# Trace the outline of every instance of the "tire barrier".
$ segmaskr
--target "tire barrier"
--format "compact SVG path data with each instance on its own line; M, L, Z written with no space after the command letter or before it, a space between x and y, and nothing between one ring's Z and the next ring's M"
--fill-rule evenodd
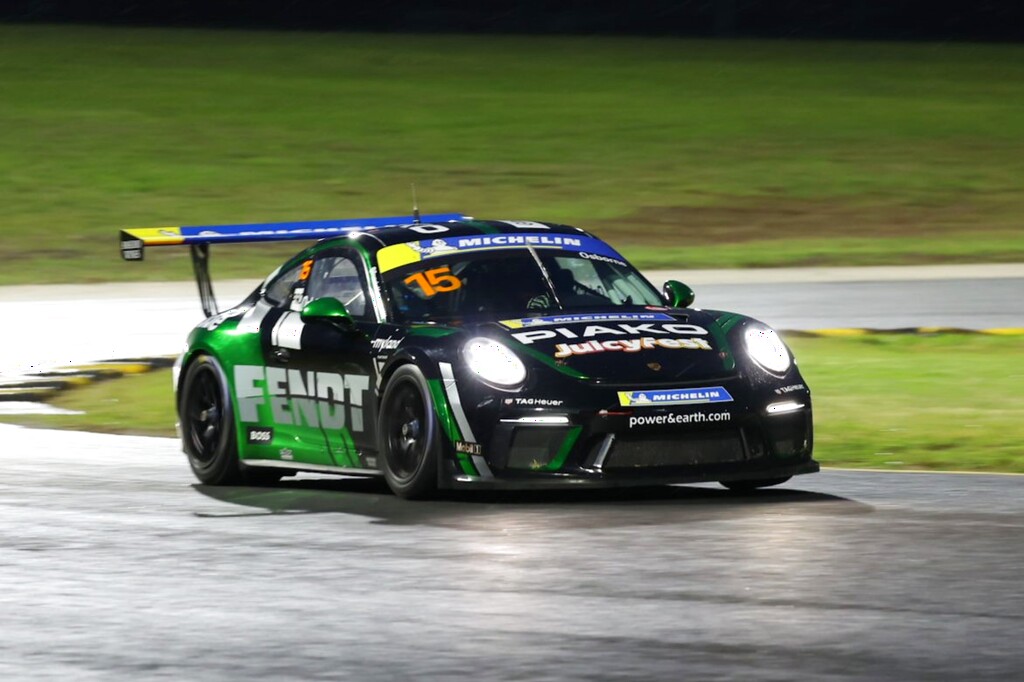
M0 378L0 402L20 401L33 402L46 401L65 390L127 375L144 373L157 369L172 367L175 357L153 357L147 358L119 359L81 365L35 373L10 379Z
M976 329L931 326L933 327L924 327L888 328L883 329L871 328L829 328L813 330L779 330L779 334L784 337L797 338L849 338L876 335L928 335L961 334L997 336L1013 336L1024 335L1024 327L1018 328L1014 327L1002 328Z

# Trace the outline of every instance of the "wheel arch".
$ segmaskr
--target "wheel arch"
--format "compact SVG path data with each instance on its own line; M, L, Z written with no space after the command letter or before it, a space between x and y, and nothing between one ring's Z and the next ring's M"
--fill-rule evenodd
M175 396L175 408L179 421L183 449L188 457L192 469L201 482L215 485L240 483L238 425L235 416L234 398L227 374L221 362L212 354L197 352L188 354L182 363L182 370L179 377L180 389ZM193 381L202 381L203 372L212 373L219 398L221 414L228 415L221 420L222 431L212 452L206 454L196 451L199 447L194 438L194 423L197 419L206 420L206 416L198 417L192 413L194 390Z
M377 393L379 415L382 410L383 398L392 377L401 367L412 365L419 369L428 384L428 391L432 413L439 429L440 450L439 455L438 482L441 487L448 487L447 477L452 474L479 475L469 462L468 455L459 455L456 450L457 443L463 439L451 405L441 385L443 383L440 362L455 362L440 348L427 348L416 346L400 349L393 354L381 371L379 389Z
M181 397L183 393L185 380L191 366L205 357L209 358L214 361L220 372L226 388L228 405L234 417L233 422L237 446L240 454L244 458L245 447L244 428L238 419L236 395L232 368L234 364L226 361L212 348L203 344L191 347L182 355L177 379L175 383L175 411L180 423L181 415Z
M439 379L440 373L437 363L426 350L418 347L401 348L389 358L380 372L379 388L376 397L379 406L388 382L393 375L400 367L410 364L417 366L427 379Z
M387 383L382 383L378 423L379 451L383 473L389 486L396 495L412 499L432 496L442 484L443 458L447 448L444 442L442 428L427 377L420 365L408 358L396 359L389 367ZM403 390L408 391L409 381L416 386L415 390L421 398L421 417L417 416L412 424L420 424L413 433L418 433L421 428L426 428L425 447L421 455L422 459L413 471L407 474L403 471L408 453L398 455L397 470L393 468L397 463L392 461L396 439L405 440L407 425L403 426L399 437L394 428L403 419L401 410L390 402L394 397L399 399ZM410 438L418 440L421 436L413 434ZM396 408L384 410L384 406ZM403 450L409 447L399 445Z
M177 373L173 386L176 398L176 403L184 387L184 382L190 367L202 357L210 357L216 362L222 373L232 399L234 403L234 391L231 363L227 362L212 348L204 344L189 347L179 358L176 369Z

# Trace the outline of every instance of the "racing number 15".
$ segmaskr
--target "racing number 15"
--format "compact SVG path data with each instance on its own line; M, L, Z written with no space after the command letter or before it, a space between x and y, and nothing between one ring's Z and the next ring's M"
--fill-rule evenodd
M411 274L403 280L406 285L417 284L428 298L432 297L438 293L452 292L462 287L462 282L452 274L449 265Z

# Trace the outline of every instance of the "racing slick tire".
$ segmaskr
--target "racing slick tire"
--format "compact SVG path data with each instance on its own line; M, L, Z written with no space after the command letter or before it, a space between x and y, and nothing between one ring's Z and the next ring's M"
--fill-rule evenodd
M744 493L753 491L760 488L769 487L781 484L789 480L791 476L774 478L749 480L723 481L719 483L731 491Z
M422 499L430 496L437 491L439 459L441 445L439 428L426 378L416 365L406 364L397 369L388 382L383 394L378 425L384 474L388 485L397 496L408 499Z
M261 485L276 482L283 472L245 467L239 459L232 401L224 372L216 359L208 355L200 355L189 365L182 382L178 408L184 451L188 457L191 469L202 483L212 485L233 485L238 484Z

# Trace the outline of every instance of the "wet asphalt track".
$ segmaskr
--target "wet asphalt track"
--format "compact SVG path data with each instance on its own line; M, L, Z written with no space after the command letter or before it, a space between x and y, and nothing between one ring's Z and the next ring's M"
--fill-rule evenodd
M1006 680L1024 677L1024 477L829 471L792 481L782 488L740 498L715 487L677 487L653 491L455 498L422 504L399 501L374 481L305 478L270 489L197 487L173 440L35 431L0 424L0 680L406 679L869 680Z

